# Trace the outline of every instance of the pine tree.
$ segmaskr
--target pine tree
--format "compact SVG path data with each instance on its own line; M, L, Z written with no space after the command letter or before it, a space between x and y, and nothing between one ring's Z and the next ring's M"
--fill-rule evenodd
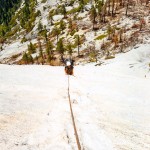
M120 34L119 40L120 44L123 40L122 39L123 29L120 29L120 31L119 36Z
M129 4L129 0L127 0L126 9L126 17L128 14L128 10Z
M22 1L20 0L0 0L0 24L3 24L8 25L14 14L17 9L19 8Z
M31 55L32 54L36 52L36 48L35 47L32 43L31 41L30 44L28 46L28 51Z
M44 63L44 56L42 47L41 42L42 41L38 40L39 50L39 56L41 59L42 66Z
M89 55L91 63L92 62L97 62L97 57L98 53L94 50L92 51L91 51Z
M52 32L53 35L57 37L57 41L58 43L58 39L60 32L60 30L56 27L55 27Z
M66 47L67 51L70 56L72 56L73 51L71 43L69 42L67 46Z
M57 46L56 49L61 56L61 60L63 61L63 56L65 51L62 38L58 40L60 41L57 42Z
M115 42L115 48L117 46L118 42L118 35L116 33L113 38L114 44Z
M107 3L104 4L104 1L102 0L102 14L101 12L102 16L101 14L102 18L101 16L101 21L105 23L106 21L106 13L107 7Z
M79 35L78 34L74 37L76 37L75 43L77 44L78 52L78 56L80 56L80 51L81 39Z
M48 43L47 41L46 49L46 53L48 57L48 60L51 61L50 57L51 59L53 56L53 49L54 47L51 41L49 41Z
M93 31L94 29L94 24L96 23L96 19L97 15L96 9L93 5L90 12L90 14L92 19L93 27Z
M61 12L64 16L64 18L68 17L65 15L67 15L67 11L66 10L65 5L62 5Z
M21 21L21 25L23 28L28 21L31 13L30 10L29 4L29 0L25 0L25 4L22 10L22 16Z
M34 62L33 58L31 54L29 54L28 59L31 64L35 63Z
M114 12L115 0L112 0L112 16L114 16Z
M39 52L39 56L43 59L44 59L43 50L41 45L40 44Z
M72 20L73 19L69 18L69 22L67 23L69 23L68 27L72 32L73 25Z
M64 21L62 19L60 22L60 28L62 32L65 28L66 26L66 25Z
M97 7L98 11L99 21L100 23L102 19L102 7L103 5L101 1L98 1Z
M80 3L84 5L84 0L79 0Z
M27 64L29 63L29 59L27 53L24 53L22 59L26 65Z
M82 12L84 12L84 2L81 0L79 3L79 10Z
M39 21L38 27L38 31L41 32L43 30L43 26L41 22Z
M47 42L48 41L47 32L46 26L44 26L44 33L45 41Z
M53 58L53 47L54 47L52 43L53 42L47 42L46 48L47 60L51 65L51 62Z
M36 55L35 59L37 63L38 65L39 63L38 56Z
M54 16L53 11L50 11L49 13L49 17L48 17L50 20L51 25L53 25L53 14Z
M110 15L110 12L111 0L108 0L108 15Z
M107 28L108 38L109 41L111 38L112 28L110 24L109 24Z
M38 4L37 0L35 0L36 6Z

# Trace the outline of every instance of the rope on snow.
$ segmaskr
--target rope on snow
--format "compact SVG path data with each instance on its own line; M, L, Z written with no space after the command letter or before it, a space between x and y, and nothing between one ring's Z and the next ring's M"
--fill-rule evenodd
M78 135L75 122L74 117L72 106L70 98L70 87L69 78L69 74L68 76L68 96L70 108L71 116L74 130L76 141L78 148L78 150L81 150L81 147Z

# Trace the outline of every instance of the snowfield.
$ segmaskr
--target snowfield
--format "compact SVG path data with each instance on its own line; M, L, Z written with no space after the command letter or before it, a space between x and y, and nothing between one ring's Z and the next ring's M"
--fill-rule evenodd
M22 44L20 40L18 40L13 43L9 44L5 44L4 46L4 50L2 51L0 51L0 61L4 63L6 63L11 57L20 53L20 54L23 53L24 53L24 51L29 47L27 46L31 43L28 41L23 43ZM34 44L38 41L35 39L31 41L33 42L32 43ZM21 55L21 58L19 56L19 60L23 57Z
M99 66L95 66L91 64L75 67L75 77L70 77L70 92L73 109L78 132L82 149L87 150L150 150L150 103L150 75L149 70L150 56L149 45L142 45L125 54L118 54L115 59L104 61L103 65ZM70 113L67 91L68 85L68 78L64 73L64 67L36 66L37 65L24 66L18 66L0 65L0 150L66 150L77 149Z

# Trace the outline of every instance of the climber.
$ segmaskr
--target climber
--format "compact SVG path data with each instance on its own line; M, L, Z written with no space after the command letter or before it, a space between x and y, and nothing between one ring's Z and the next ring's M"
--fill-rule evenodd
M74 60L70 59L66 59L65 62L65 71L66 75L74 75L73 68L74 70L73 64L74 66Z

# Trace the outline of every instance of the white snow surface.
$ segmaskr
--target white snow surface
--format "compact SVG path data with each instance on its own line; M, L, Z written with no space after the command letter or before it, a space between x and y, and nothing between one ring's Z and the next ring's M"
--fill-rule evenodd
M65 16L61 15L54 15L53 18L54 21L56 21L60 20Z
M28 45L29 44L31 43L29 41L22 43L21 42L19 39L18 41L16 41L10 44L5 44L4 46L4 50L0 51L0 61L4 62L2 61L5 59L9 59L11 56L21 53L23 53L26 49L27 51ZM38 40L34 39L31 41L33 44L37 42L37 41Z
M70 93L75 119L82 149L87 150L150 150L150 103L150 77L149 70L150 56L149 45L140 45L138 48L124 54L118 54L115 59L104 61L104 65L95 67L93 64L82 66L75 66L75 77L71 76L70 79ZM68 85L68 78L64 73L64 67L36 66L37 65L24 66L18 66L0 65L0 149L5 150L66 150L77 149L71 118L69 107L67 91Z

